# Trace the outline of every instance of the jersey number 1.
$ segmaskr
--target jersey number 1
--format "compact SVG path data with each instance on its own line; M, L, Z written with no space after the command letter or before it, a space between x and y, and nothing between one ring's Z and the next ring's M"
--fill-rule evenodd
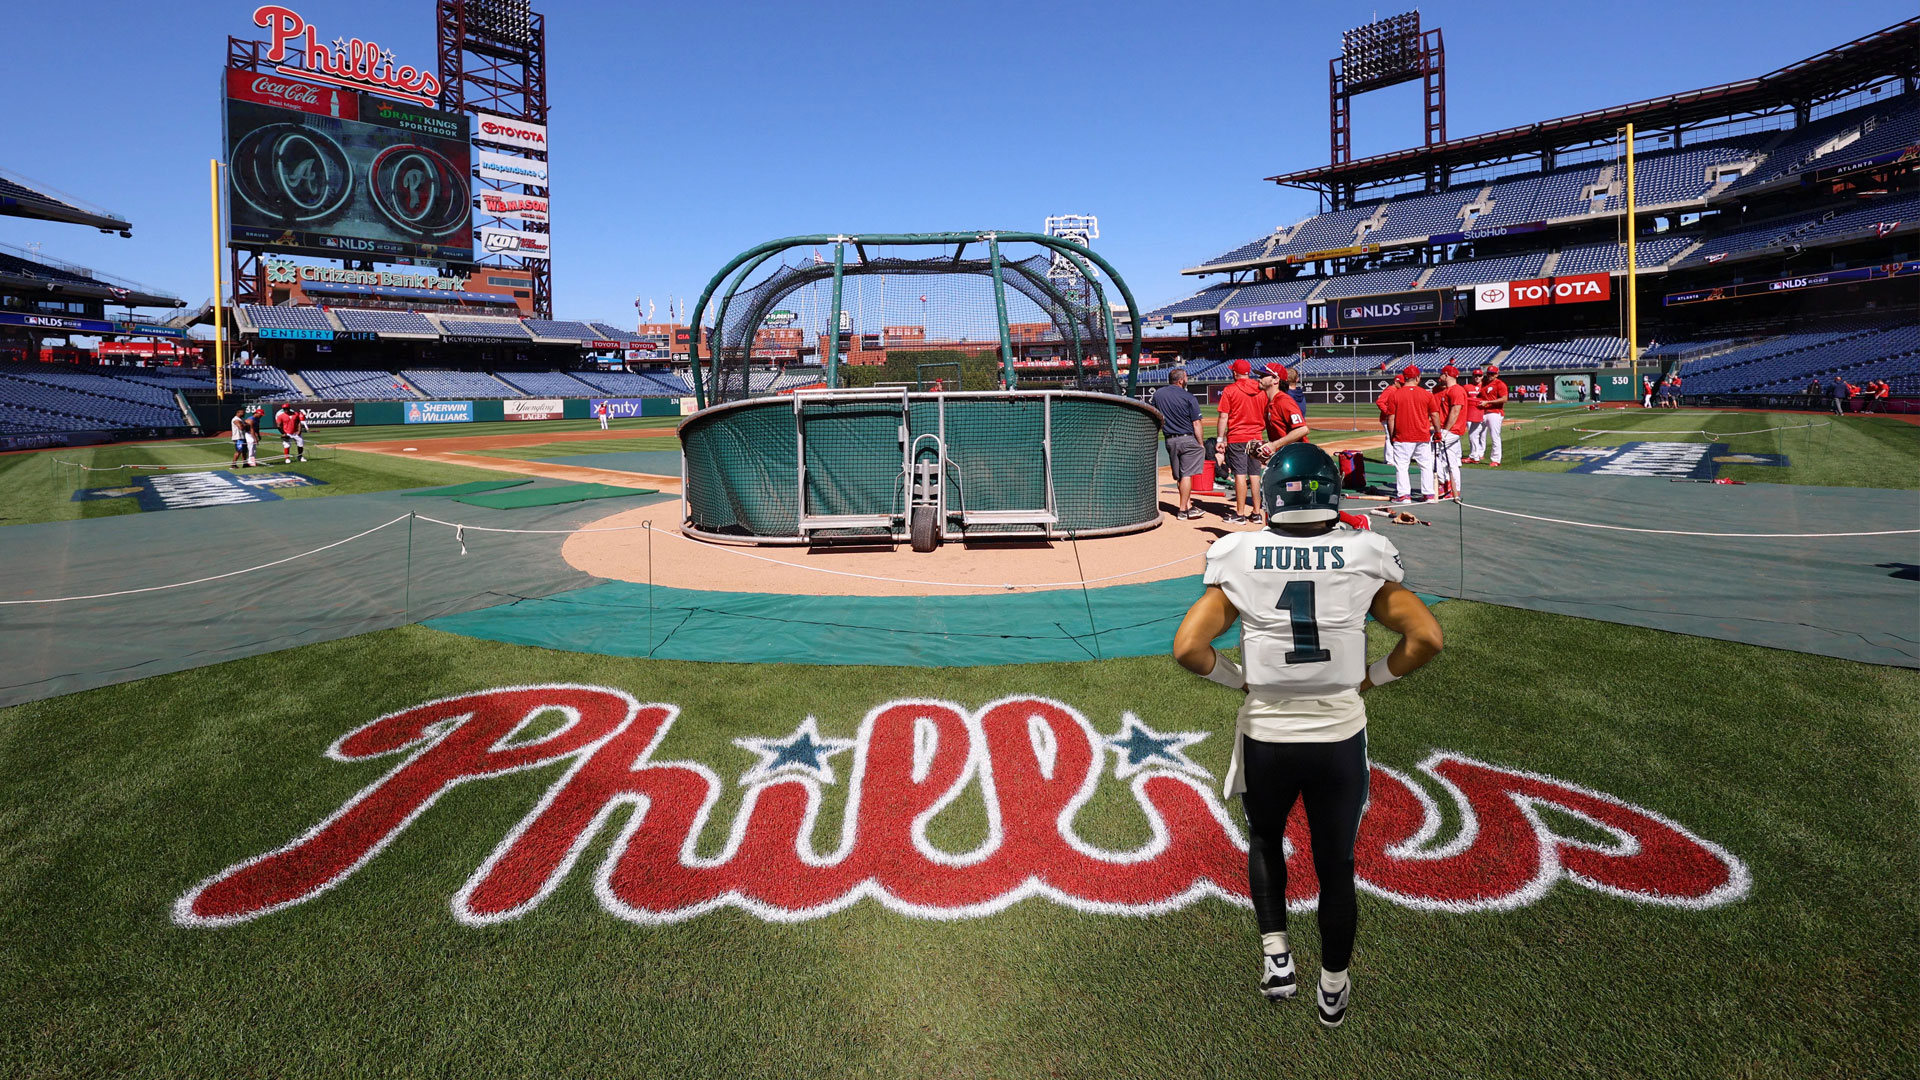
M1282 590L1275 608L1289 612L1294 648L1283 655L1287 665L1327 662L1332 658L1330 652L1319 647L1318 627L1314 612L1315 600L1315 585L1313 581L1297 580L1288 583Z

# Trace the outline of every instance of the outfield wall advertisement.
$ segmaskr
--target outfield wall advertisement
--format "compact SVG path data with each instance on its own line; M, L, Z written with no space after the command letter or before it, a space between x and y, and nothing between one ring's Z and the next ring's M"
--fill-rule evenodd
M471 423L474 419L474 403L470 401L417 401L405 403L404 424L416 424Z
M504 418L508 420L525 421L562 419L564 415L564 401L560 399L508 399L503 402Z

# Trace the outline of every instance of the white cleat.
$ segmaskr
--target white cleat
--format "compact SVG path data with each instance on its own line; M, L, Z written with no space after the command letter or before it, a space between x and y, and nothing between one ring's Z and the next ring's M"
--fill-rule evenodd
M1337 992L1330 992L1323 986L1317 986L1317 1005L1319 1022L1324 1026L1331 1028L1340 1026L1348 1008L1351 990L1351 980Z
M1279 955L1268 954L1263 957L1263 971L1260 986L1263 994L1270 1002L1291 999L1297 992L1298 979L1290 951Z

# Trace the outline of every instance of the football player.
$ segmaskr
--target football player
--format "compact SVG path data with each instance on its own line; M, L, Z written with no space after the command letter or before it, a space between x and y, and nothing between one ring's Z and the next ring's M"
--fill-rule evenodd
M1441 629L1420 598L1400 584L1405 574L1394 545L1376 532L1353 530L1339 520L1341 477L1329 454L1309 443L1281 447L1263 474L1262 497L1268 513L1268 529L1227 534L1208 551L1203 594L1190 608L1176 634L1174 658L1189 670L1245 695L1239 709L1225 794L1241 794L1248 822L1250 890L1263 948L1262 993L1273 1002L1293 997L1298 983L1287 933L1284 830L1295 801L1305 802L1313 864L1321 887L1317 915L1323 951L1316 996L1320 1023L1333 1028L1342 1022L1351 997L1350 964L1356 932L1354 844L1369 790L1364 692L1412 673L1442 651ZM1365 622L1368 614L1401 638L1391 651L1368 666ZM1244 668L1214 650L1210 643L1237 620L1241 621Z

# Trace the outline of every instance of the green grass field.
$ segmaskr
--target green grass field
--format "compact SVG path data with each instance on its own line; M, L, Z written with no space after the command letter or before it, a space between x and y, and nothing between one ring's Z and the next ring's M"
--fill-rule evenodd
M203 438L83 447L0 455L0 525L81 519L141 512L131 498L74 502L72 493L81 488L114 488L127 486L134 471L115 468L128 465L223 465L232 459L230 441ZM318 429L309 436L310 460L290 466L266 465L271 470L287 469L321 481L324 486L282 489L283 498L309 498L431 486L501 478L500 472L432 462L336 451L335 447L369 441L527 434L532 426L526 421L463 425ZM516 450L498 456L524 458L605 452L618 449L656 449L677 444L669 440L636 440L632 446L617 445L622 434L640 431L671 433L678 418L646 418L616 422L612 442L561 443L539 448L542 454ZM597 420L541 422L540 433L598 431ZM260 461L278 463L280 446L276 437L262 440ZM114 471L87 472L77 466Z
M209 874L292 840L393 766L327 761L327 744L375 716L441 696L509 684L576 682L615 687L683 710L655 758L704 762L723 782L699 851L716 854L742 802L738 778L756 759L732 739L781 736L810 714L826 737L850 737L864 712L889 699L930 696L976 707L1008 693L1055 697L1110 734L1128 710L1159 730L1211 733L1188 754L1217 778L1225 764L1233 696L1158 659L971 669L724 667L556 653L406 627L0 711L0 925L11 961L0 968L0 1059L12 1075L965 1076L1442 1076L1899 1077L1920 1069L1915 973L1920 970L1920 860L1911 839L1920 820L1920 675L1460 601L1439 606L1449 650L1426 672L1370 695L1372 758L1404 774L1437 749L1578 784L1666 816L1745 861L1751 894L1706 911L1650 906L1559 882L1538 902L1502 913L1449 914L1411 910L1363 893L1353 1013L1337 1033L1320 1030L1304 1000L1270 1007L1256 993L1257 942L1249 911L1209 898L1157 917L1096 916L1033 897L987 917L938 922L892 913L869 899L828 917L782 925L727 908L666 926L633 925L601 909L588 884L609 843L604 831L551 898L519 921L472 929L451 917L449 899L562 770L559 764L457 788L340 887L310 902L226 929L176 928L169 905ZM1149 833L1124 784L1108 769L1075 825L1090 843L1129 848ZM954 852L979 843L987 824L977 788L932 820L929 839ZM851 755L842 755L813 836L825 851L840 825ZM1311 917L1293 922L1306 979L1317 970ZM1569 837L1605 840L1572 818L1553 819Z
M1518 415L1531 421L1508 429L1503 467L1535 471L1564 472L1574 467L1572 462L1527 461L1526 457L1560 446L1610 446L1632 441L1679 441L1724 444L1735 454L1780 454L1788 458L1787 467L1731 464L1722 467L1719 476L1750 482L1850 487L1911 488L1920 474L1920 426L1893 417L1852 415L1844 417L1798 412L1725 412L1689 409L1673 410L1611 409L1592 412L1535 406Z

